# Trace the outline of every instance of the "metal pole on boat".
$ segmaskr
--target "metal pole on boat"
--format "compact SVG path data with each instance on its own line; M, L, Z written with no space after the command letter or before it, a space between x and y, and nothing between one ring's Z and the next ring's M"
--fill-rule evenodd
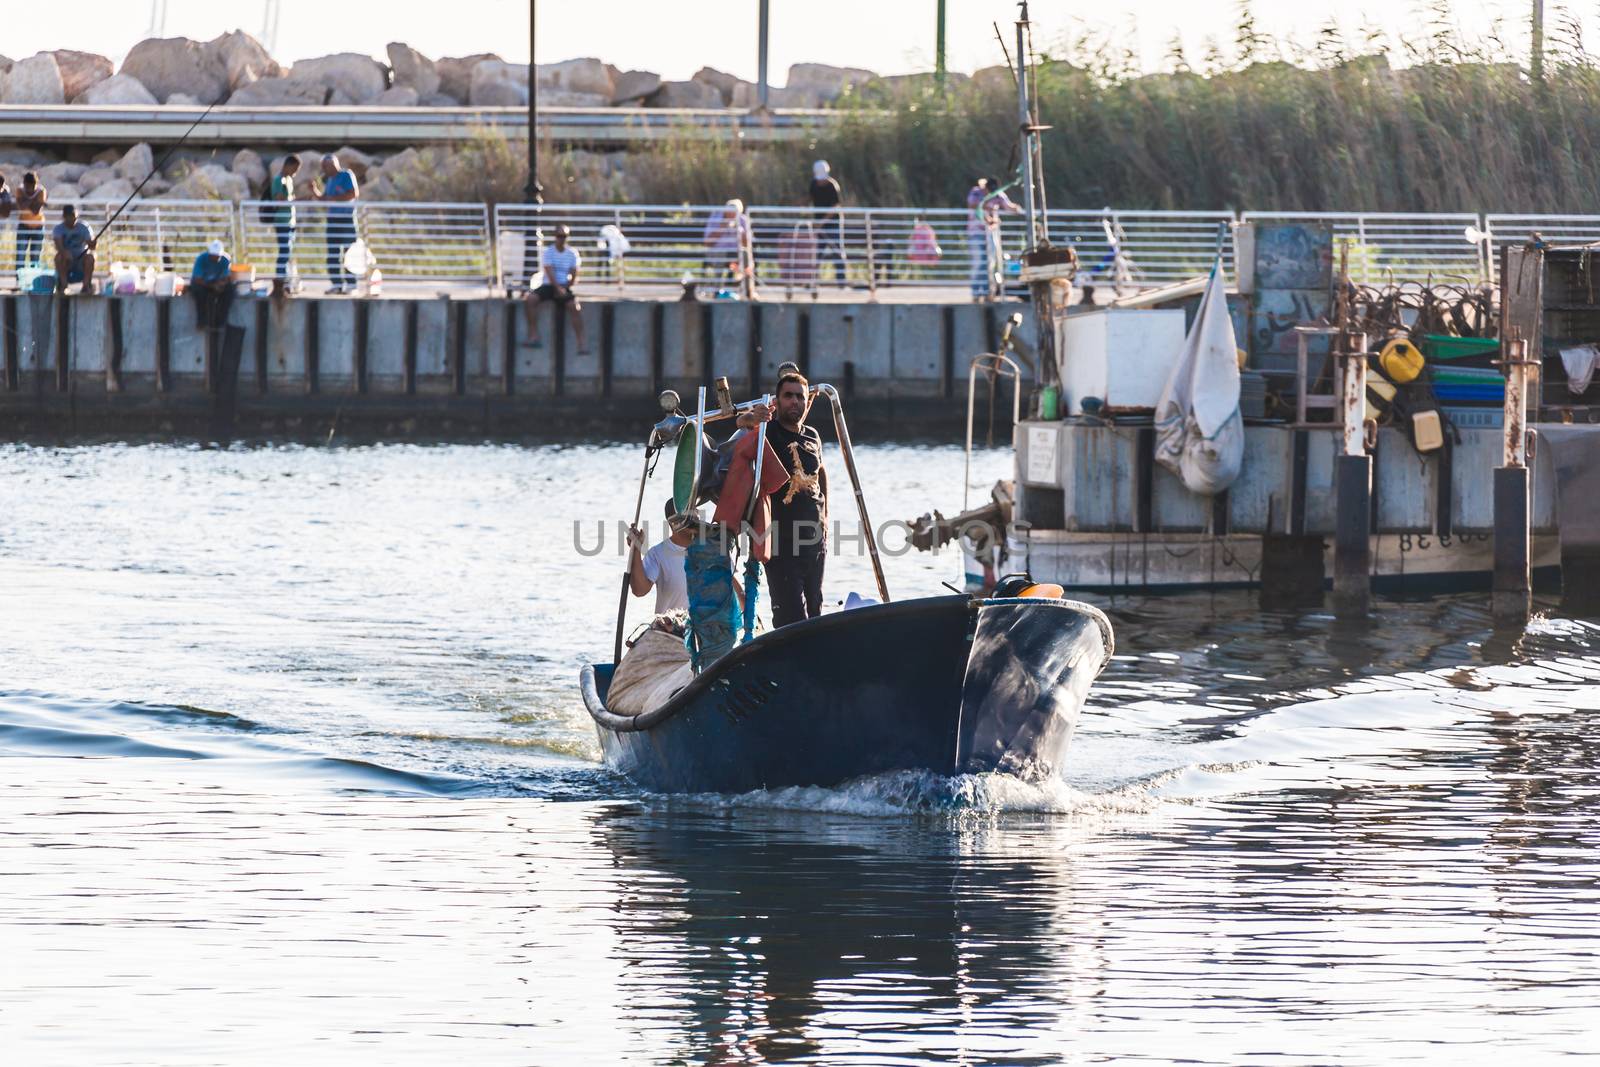
M1038 241L1038 233L1035 206L1034 152L1033 147L1035 135L1032 129L1031 111L1028 98L1028 77L1026 37L1028 32L1028 3L1023 0L1019 19L1016 23L1016 53L1019 129L1022 139L1022 158L1025 188L1025 209L1029 228L1027 250L1033 249Z
M832 407L835 427L842 453L852 485L865 540L868 547L880 599L884 603L889 603L890 599L876 542L854 460L853 449L840 399L836 389L830 384L823 383L815 387L817 393L824 395L829 399Z
M707 389L702 385L698 390L697 411L694 421L695 442L694 465L694 475L689 497L680 513L693 512L696 506L702 477L704 428L706 421Z
M750 641L754 637L755 611L759 573L755 554L756 544L753 522L754 513L762 494L763 463L765 454L768 422L762 421L757 428L756 456L754 466L754 475L751 496L746 508L745 523L749 532L750 542L746 564L744 641ZM761 404L770 406L770 394L766 394L760 399Z
M621 662L627 604L630 589L633 558L637 549L631 545L626 556L620 594L617 626L615 636L613 665ZM637 527L642 513L642 502L650 472L654 449L653 445L647 446L644 463L644 469L641 477L634 516L631 528Z

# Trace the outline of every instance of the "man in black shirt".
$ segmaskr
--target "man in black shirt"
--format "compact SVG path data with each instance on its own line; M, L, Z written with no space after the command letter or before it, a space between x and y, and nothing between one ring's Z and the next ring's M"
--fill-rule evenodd
M837 283L844 282L846 267L843 239L843 220L839 208L842 198L841 184L831 176L829 164L824 160L817 160L813 165L813 179L809 188L811 203L816 212L816 222L818 233L819 261L833 263L833 280Z
M826 559L827 475L822 463L822 441L816 430L804 425L810 404L809 383L800 373L791 371L780 376L775 403L774 421L767 429L767 440L781 460L790 480L771 497L772 522L768 530L769 557L765 566L772 604L774 628L821 614L822 599L821 588Z

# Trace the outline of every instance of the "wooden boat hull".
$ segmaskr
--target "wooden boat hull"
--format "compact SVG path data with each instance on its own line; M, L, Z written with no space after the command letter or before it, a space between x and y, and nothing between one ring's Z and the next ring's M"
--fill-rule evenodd
M832 785L860 776L905 769L950 773L1000 770L1030 778L1058 772L1089 685L1111 656L1111 626L1097 609L1073 601L1028 598L980 600L949 596L870 606L820 617L763 634L717 662L667 704L641 716L619 717L604 706L613 665L586 665L580 680L608 765L649 790L664 792L738 792L787 786Z

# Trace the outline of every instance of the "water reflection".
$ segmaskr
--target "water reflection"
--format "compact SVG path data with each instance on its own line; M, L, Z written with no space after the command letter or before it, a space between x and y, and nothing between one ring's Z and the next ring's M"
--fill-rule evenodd
M1101 975L1093 909L1075 911L1070 941L1061 931L1072 895L1070 866L1059 852L1016 849L1021 832L939 827L807 814L611 808L594 816L594 840L613 857L619 893L614 918L634 1025L659 1025L661 1013L648 1007L663 987L677 990L684 1056L699 1062L779 1062L828 1055L903 1057L928 1061L1043 1062L1039 1041L1048 1040L1064 1001Z

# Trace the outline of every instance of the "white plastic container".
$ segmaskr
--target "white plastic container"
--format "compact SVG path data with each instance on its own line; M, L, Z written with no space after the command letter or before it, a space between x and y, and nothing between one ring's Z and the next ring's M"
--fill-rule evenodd
M152 292L156 297L170 297L177 294L177 275L170 272L162 272L155 276Z
M1185 313L1180 309L1144 309L1110 308L1075 313L1058 320L1057 350L1060 367L1063 412L1074 416L1083 414L1083 401L1087 396L1101 399L1103 408L1113 413L1153 411L1185 340Z

